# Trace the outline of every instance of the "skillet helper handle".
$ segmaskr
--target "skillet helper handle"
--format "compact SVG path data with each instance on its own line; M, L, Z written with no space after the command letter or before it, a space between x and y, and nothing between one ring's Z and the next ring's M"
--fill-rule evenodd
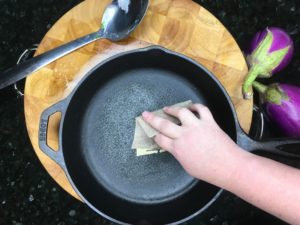
M43 112L40 119L39 130L39 135L38 140L40 149L53 160L63 168L65 168L65 163L63 157L62 151L59 144L58 150L56 151L49 147L48 143L47 145L48 125L50 116L57 112L59 112L63 113L65 106L65 101L61 101L51 106L45 110Z
M259 152L268 153L280 156L282 156L295 159L300 159L300 139L292 138L280 138L268 140L260 141L254 140L249 137L243 132L242 131L239 135L239 146L246 150L250 152Z

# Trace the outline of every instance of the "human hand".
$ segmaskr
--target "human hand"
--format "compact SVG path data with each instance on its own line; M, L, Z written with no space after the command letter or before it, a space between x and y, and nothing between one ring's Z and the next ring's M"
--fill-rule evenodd
M181 126L156 116L152 113L146 112L143 113L143 119L160 132L155 138L156 143L173 155L188 173L193 176L225 189L231 192L252 204L286 221L290 224L300 224L300 218L299 214L300 206L300 195L299 191L300 183L300 173L298 169L292 168L263 157L252 154L239 148L222 130L217 124L208 108L199 104L194 104L189 109L185 108L168 107L164 109L166 113L178 118L181 122ZM199 119L190 111L194 111L199 115ZM259 170L259 174L254 172Z
M175 107L165 107L164 112L179 119L181 123L181 126L164 119L156 116L152 113L148 112L144 112L142 115L144 120L161 133L155 136L156 143L162 148L170 152L180 163L187 172L192 176L206 181L213 184L224 187L231 179L238 166L239 158L241 153L240 149L217 124L208 108L200 104L195 104L188 108L190 109ZM196 112L199 116L199 118L191 112Z

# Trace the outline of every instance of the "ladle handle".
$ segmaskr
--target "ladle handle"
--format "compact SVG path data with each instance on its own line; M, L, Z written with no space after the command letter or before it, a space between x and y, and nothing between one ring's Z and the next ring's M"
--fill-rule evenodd
M17 65L1 73L0 74L0 90L24 78L30 74L34 72L56 60L82 47L90 43L103 37L103 33L101 29L100 31L95 32L80 38L58 47L48 51L31 59L30 59L23 63Z

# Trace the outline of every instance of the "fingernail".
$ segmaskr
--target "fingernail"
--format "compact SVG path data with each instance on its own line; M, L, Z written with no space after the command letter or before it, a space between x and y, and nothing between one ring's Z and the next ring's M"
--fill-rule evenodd
M143 119L144 118L148 118L150 114L148 111L144 111L142 114Z
M168 108L167 106L162 109L166 111L167 109L168 111L169 106Z

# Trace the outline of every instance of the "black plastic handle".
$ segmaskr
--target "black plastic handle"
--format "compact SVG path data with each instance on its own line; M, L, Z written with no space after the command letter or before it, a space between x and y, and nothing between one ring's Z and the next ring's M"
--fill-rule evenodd
M56 151L50 148L47 143L48 127L49 120L50 116L57 112L61 112L63 114L65 110L65 106L66 104L64 100L63 100L51 106L45 110L43 112L40 119L39 131L39 135L38 140L40 149L53 160L57 163L63 168L65 168L65 164L62 151L59 144L58 150Z
M260 151L259 152L274 154L275 155L287 157L300 160L300 139L288 138L273 139L261 141L254 140L249 137L248 135L243 132L241 128L240 129L237 133L237 144L244 149L250 152Z

